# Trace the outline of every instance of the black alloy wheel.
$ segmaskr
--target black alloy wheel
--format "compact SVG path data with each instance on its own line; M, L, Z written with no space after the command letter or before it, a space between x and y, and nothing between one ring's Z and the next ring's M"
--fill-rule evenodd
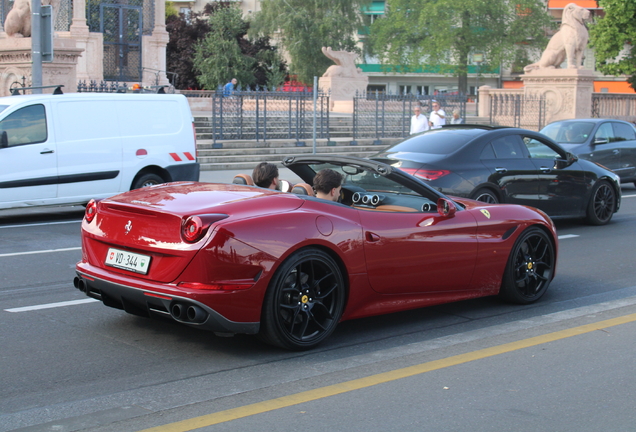
M472 194L472 199L482 202L493 204L499 203L499 199L495 193L491 190L487 188L481 188Z
M523 232L516 241L508 260L503 279L500 296L508 301L519 304L527 304L537 301L546 291L552 279L555 263L555 248L552 240L542 229L535 227L530 227Z
M307 248L296 252L289 257L276 272L270 283L264 299L260 338L270 344L292 350L301 350L313 348L327 338L335 329L343 313L345 300L345 283L338 265L326 252L312 248Z
M604 180L596 182L591 196L587 211L587 222L593 225L602 225L606 224L611 220L616 206L616 193L610 184Z

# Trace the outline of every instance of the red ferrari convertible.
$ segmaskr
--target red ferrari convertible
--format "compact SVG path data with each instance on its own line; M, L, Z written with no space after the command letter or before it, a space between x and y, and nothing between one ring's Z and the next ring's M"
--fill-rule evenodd
M546 291L555 274L557 250L556 231L549 217L534 208L505 204L489 204L468 199L449 198L409 174L385 164L360 158L312 155L288 158L282 163L306 182L287 193L245 185L180 182L147 187L88 204L82 226L82 260L77 264L74 285L89 296L101 300L105 305L146 317L166 317L183 324L223 334L254 333L270 344L297 350L315 347L330 335L340 321L496 294L510 301L525 304L538 300ZM338 171L345 178L338 203L314 197L310 186L315 174L326 167Z

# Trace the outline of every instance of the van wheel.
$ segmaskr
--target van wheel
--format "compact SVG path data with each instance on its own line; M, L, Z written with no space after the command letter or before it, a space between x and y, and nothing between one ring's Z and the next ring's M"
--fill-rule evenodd
M164 180L159 176L155 174L149 173L150 174L145 174L139 177L134 183L131 189L132 190L164 183Z

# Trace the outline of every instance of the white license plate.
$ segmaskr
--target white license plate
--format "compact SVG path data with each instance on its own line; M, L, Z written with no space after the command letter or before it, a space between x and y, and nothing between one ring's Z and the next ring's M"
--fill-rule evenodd
M123 269L142 274L147 274L149 268L151 257L149 256L133 253L112 248L109 248L105 263L106 265Z

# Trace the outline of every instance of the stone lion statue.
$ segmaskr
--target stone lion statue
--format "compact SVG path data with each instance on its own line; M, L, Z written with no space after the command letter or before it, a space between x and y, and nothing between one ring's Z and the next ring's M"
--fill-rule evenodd
M590 16L590 11L571 2L564 8L561 27L558 32L553 35L548 44L539 61L524 67L524 71L527 73L533 70L544 68L559 68L563 61L567 59L567 67L577 69L582 67L583 54L588 42L588 31L584 23Z
M12 8L7 15L4 25L4 29L8 37L31 37L31 8L29 0L15 0Z
M323 77L343 77L352 78L359 77L361 73L360 69L356 67L354 60L359 56L355 52L341 51L333 51L331 47L322 47L322 51L324 55L335 62L336 64L329 67L323 75Z
M31 37L31 4L30 0L15 0L12 8L7 15L4 25L4 29L8 37ZM55 22L56 14L61 2L60 0L41 0L42 5L52 5L52 18L54 24Z

